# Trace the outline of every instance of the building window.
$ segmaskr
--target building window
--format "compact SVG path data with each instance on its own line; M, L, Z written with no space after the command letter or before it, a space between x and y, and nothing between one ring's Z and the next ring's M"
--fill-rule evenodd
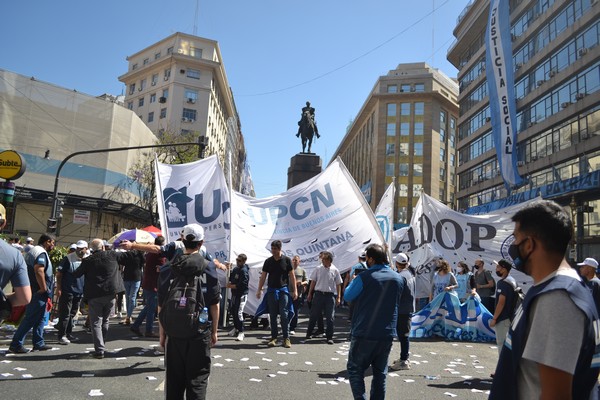
M138 99L138 107L140 107L144 106L144 97L142 97Z
M416 142L413 144L414 148L414 155L417 156L423 156L423 143L419 142Z
M413 163L413 173L415 177L419 177L423 176L423 166L424 165L415 163L414 165Z
M398 90L397 85L388 85L387 90L388 93L397 93Z
M152 93L150 96L150 98L149 102L152 103L156 102L156 93Z
M145 58L143 61L143 65L147 65L149 62L149 58Z
M133 110L133 101L129 101L127 104L127 108L130 110Z
M393 143L389 143L387 144L386 145L386 156L394 156L395 154L395 144Z
M399 166L399 176L409 176L409 164L407 163L400 163Z
M185 122L195 122L196 118L196 110L193 109L183 108L182 116L182 120Z
M403 116L410 116L411 110L411 103L402 103L400 104L401 114Z
M386 163L386 176L395 176L394 171L395 171L395 167L394 163Z
M154 112L150 112L148 115L148 122L153 122L154 120Z
M387 104L387 116L390 117L394 117L397 115L396 112L396 104L392 103L388 103L390 104Z
M129 85L129 95L133 95L135 93L135 89L136 85L137 84L133 83Z
M159 52L157 53L155 53L154 58L156 60L157 60L161 57L161 53Z
M388 123L386 127L386 132L387 136L395 136L396 132L396 124L394 123Z
M142 79L140 82L140 86L139 91L143 91L146 87L146 79Z
M446 152L444 148L440 148L440 161L444 163L446 162Z
M400 143L399 146L399 152L400 156L408 156L409 154L409 143Z
M400 183L398 186L398 196L401 197L407 197L408 195L408 185L406 184Z
M138 64L136 63L132 65L132 70L136 70L138 68Z
M163 98L167 99L169 94L169 90L167 89L163 89L162 94L161 98L162 96Z
M188 69L187 72L187 77L193 79L200 79L200 71L198 70L192 69Z
M416 102L415 104L414 102L415 114L416 115L424 115L424 102Z
M440 167L440 179L441 181L445 181L446 179L446 169L444 167Z
M166 118L167 112L167 108L161 108L160 110L160 114L159 118L162 119Z
M400 125L400 135L403 136L408 136L410 133L410 123L406 122L402 122Z
M193 47L190 48L190 53L189 55L195 58L200 59L202 58L202 49Z
M198 98L198 91L190 89L185 89L185 98L187 102L187 103L192 104L196 103L196 102Z
M164 80L166 81L170 78L171 74L171 69L169 68L170 69L165 69L164 72Z
M173 49L173 47L169 47L167 50L167 54L169 55L173 54L174 47Z
M422 122L415 122L414 127L414 135L423 135L424 133L424 123Z
M157 84L158 80L158 74L153 74L151 80L151 85L154 86Z
M424 92L425 90L425 85L422 83L418 83L414 85L415 91L416 92Z
M411 90L411 85L409 84L402 84L401 86L401 90L399 91L404 92L410 92Z

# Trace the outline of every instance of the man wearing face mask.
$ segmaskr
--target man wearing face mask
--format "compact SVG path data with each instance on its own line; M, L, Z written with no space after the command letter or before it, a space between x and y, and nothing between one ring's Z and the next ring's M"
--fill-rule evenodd
M495 291L495 282L492 276L490 271L485 269L484 265L484 261L481 259L477 259L474 265L475 271L474 275L476 286L477 292L481 299L481 302L493 315L494 311L494 300L493 296Z
M576 272L564 258L573 232L573 226L568 213L553 201L541 200L522 208L511 218L515 222L514 241L508 251L513 260L515 269L532 276L534 284L528 291L519 310L515 316L500 355L489 398L494 399L538 399L542 398L571 399L588 399L597 381L600 366L596 361L600 356L600 348L597 344L595 327L600 323L591 294Z
M79 240L76 244L76 250L63 258L57 269L56 278L58 301L59 322L57 326L58 332L58 342L63 345L67 345L73 341L77 341L79 338L72 336L73 320L79 310L79 306L83 295L84 277L75 278L73 274L79 267L83 258L88 256L88 243L83 240Z
M490 322L490 327L495 329L498 352L500 353L504 344L510 325L515 299L515 289L517 286L515 279L509 275L512 266L509 261L503 259L499 261L493 261L496 265L496 275L501 278L497 283L495 311L493 319Z

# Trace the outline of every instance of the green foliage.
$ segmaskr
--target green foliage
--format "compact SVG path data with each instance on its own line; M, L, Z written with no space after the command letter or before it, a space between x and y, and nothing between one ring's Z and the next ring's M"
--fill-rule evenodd
M55 246L51 252L49 253L50 259L51 260L54 272L56 272L56 268L67 254L68 253L68 249L67 247L59 246Z

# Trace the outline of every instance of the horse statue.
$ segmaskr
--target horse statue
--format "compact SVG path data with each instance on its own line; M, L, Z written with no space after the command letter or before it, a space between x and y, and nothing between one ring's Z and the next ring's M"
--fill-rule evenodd
M296 136L300 136L302 141L302 153L305 153L306 147L308 143L308 149L307 153L311 153L311 146L315 133L318 139L320 136L317 127L313 119L309 110L308 109L302 112L302 119L298 122L299 128L298 134Z

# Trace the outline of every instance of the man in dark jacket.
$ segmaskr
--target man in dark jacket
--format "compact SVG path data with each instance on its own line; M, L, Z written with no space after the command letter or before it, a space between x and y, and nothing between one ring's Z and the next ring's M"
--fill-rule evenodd
M237 336L236 341L243 341L245 337L243 319L244 321L243 311L248 298L249 268L246 263L247 257L245 254L239 254L236 259L236 267L232 270L227 288L231 289L232 296L231 303L231 312L233 316L234 324L233 330L229 332L230 336Z
M109 322L109 316L115 302L115 295L126 291L121 277L119 264L122 264L127 257L127 253L109 250L105 252L103 239L93 239L90 245L91 255L82 260L80 267L72 274L76 278L85 275L84 292L84 298L88 301L90 321L95 350L91 355L96 358L103 359L105 350L105 337L107 333Z

